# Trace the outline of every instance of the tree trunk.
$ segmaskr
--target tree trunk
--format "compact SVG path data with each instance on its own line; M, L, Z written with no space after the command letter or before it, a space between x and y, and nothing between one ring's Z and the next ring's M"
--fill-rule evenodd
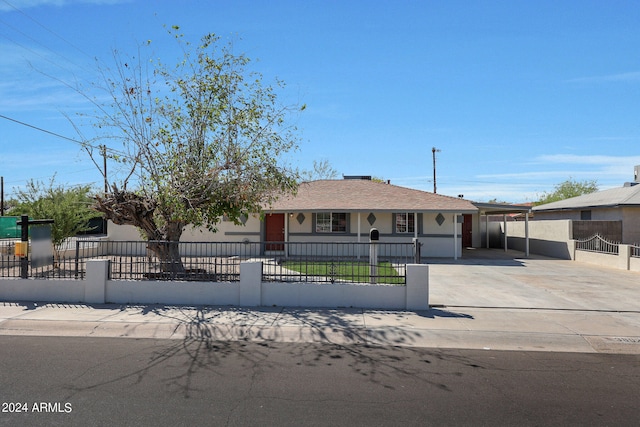
M159 230L155 230L156 236L160 238L156 240L150 240L148 247L155 253L159 260L162 273L167 274L172 278L183 276L187 273L182 261L179 249L179 242L183 227L182 223L168 223L165 228L164 233L159 232Z
M121 191L114 186L112 192L103 197L97 196L94 208L105 215L105 218L110 220L119 225L132 225L138 227L148 239L148 249L155 253L160 263L162 277L168 275L172 278L185 275L186 271L181 259L179 248L179 241L185 225L182 221L173 221L165 216L164 227L158 228L156 221L156 203L153 199L144 197L125 190Z
M161 272L168 275L172 278L184 276L186 272L179 250L179 241L150 241L148 247L158 258L160 265Z

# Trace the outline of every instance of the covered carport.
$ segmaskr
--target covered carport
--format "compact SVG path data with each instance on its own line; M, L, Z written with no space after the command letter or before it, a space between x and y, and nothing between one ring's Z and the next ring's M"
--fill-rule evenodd
M531 211L531 206L488 203L479 203L475 202L473 203L478 209L479 226L483 216L484 217L485 225L485 246L488 250L490 247L489 228L489 217L492 216L502 215L502 219L504 234L503 240L504 252L508 251L508 235L507 230L508 224L507 217L513 215L518 215L524 217L525 225L525 256L529 257L529 229L528 225L529 221L529 215Z

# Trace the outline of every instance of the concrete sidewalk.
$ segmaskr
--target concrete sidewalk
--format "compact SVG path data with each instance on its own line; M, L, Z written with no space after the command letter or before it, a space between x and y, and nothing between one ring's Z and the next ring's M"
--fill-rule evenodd
M640 313L627 313L553 310L462 307L451 308L441 307L422 312L384 311L353 309L326 310L322 309L203 307L137 306L66 304L0 303L0 335L116 337L167 339L198 339L232 341L238 340L348 344L363 344L389 346L569 352L595 352L640 354Z
M307 309L274 307L252 308L222 307L181 307L158 305L98 305L19 302L0 302L0 335L116 337L168 339L244 340L288 342L312 342L446 348L570 352L594 352L640 354L640 274L541 257L519 258L521 254L494 250L467 254L463 260L431 260L430 265L430 310L417 312L352 309Z

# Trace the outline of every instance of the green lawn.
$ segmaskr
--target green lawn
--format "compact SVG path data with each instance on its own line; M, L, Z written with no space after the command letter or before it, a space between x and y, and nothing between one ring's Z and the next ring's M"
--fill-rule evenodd
M369 283L370 279L369 263L350 261L329 262L311 261L286 261L281 265L285 268L292 270L311 276L322 276L331 277L336 280ZM377 279L377 283L405 285L405 278L399 276L395 268L388 262L382 262L378 264Z

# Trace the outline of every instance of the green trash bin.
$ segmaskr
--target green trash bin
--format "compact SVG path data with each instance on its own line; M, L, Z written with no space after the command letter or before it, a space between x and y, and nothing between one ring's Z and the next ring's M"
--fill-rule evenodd
M20 220L20 217L8 216L0 216L0 238L21 238L21 227L15 224Z

